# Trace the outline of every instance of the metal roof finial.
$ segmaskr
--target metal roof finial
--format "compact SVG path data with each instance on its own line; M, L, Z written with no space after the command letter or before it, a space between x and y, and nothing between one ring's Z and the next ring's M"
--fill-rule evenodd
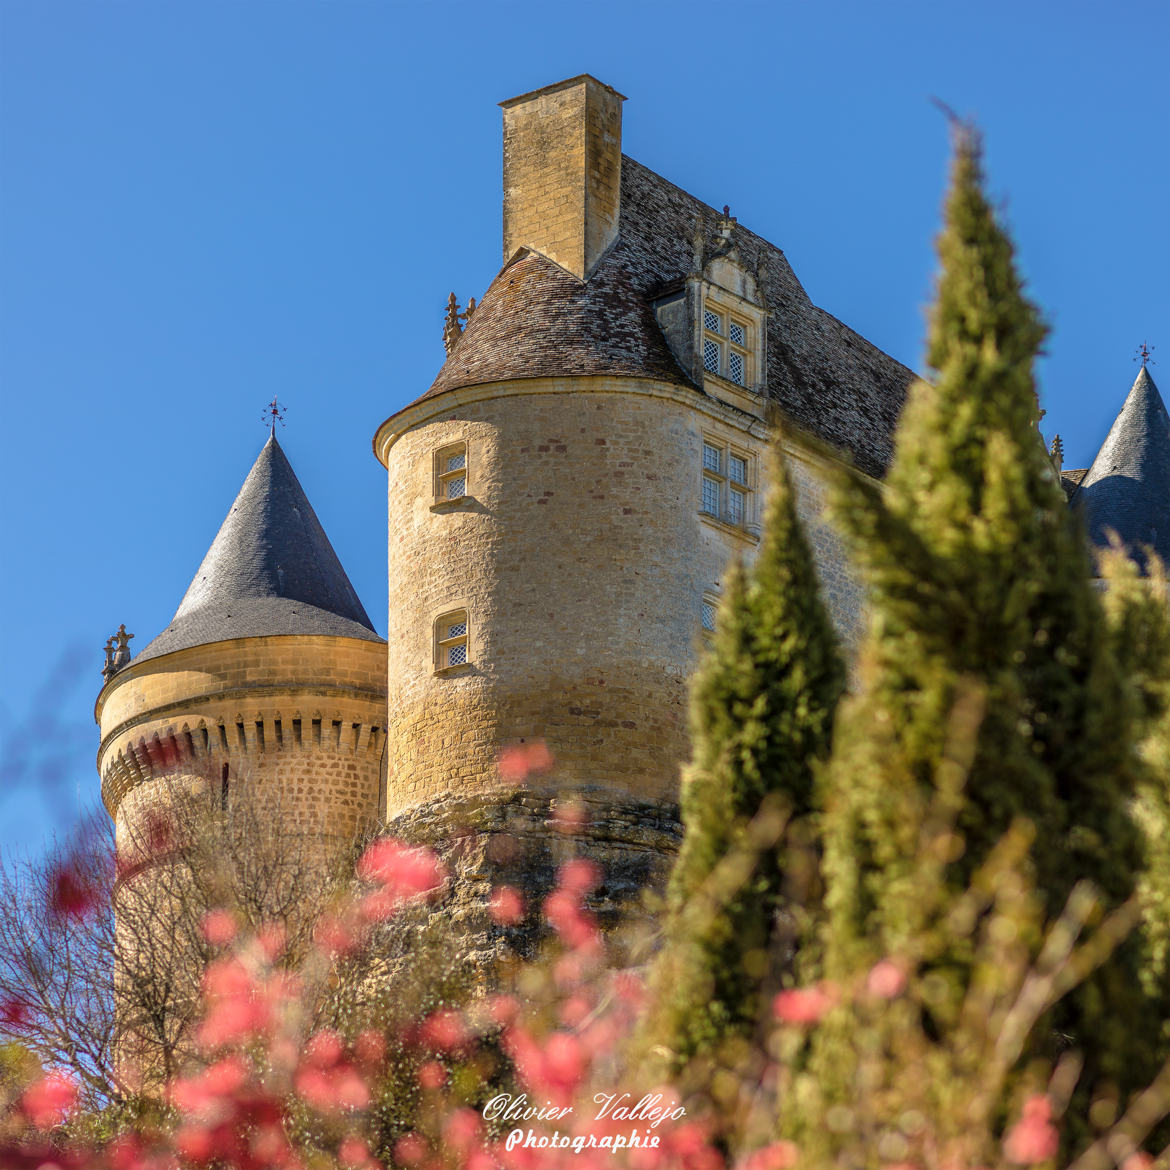
M1156 364L1150 356L1156 347L1147 345L1148 344L1144 341L1136 351L1136 355L1133 360L1140 361L1141 368L1145 368L1148 364Z
M270 435L274 437L275 433L275 426L278 421L284 426L284 418L287 408L279 405L277 396L276 395L268 405L261 419L270 426Z

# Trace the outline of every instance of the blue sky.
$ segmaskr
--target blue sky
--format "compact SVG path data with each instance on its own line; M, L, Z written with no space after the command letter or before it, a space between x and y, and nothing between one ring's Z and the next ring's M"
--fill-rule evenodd
M1084 466L1104 436L1138 368L1130 359L1143 338L1158 346L1153 375L1169 392L1170 106L1164 67L1170 32L1168 2L885 0L704 4L648 0L445 3L169 0L0 0L0 395L4 424L2 600L8 635L0 691L0 848L32 847L96 797L94 704L105 637L124 620L140 648L166 625L265 438L261 410L275 392L289 407L281 441L376 626L386 631L385 475L369 450L377 423L425 390L442 362L441 327L446 294L481 295L500 259L500 100L587 70L624 93L624 150L783 248L812 299L907 364L918 368L948 140L932 94L977 120L986 134L988 178L1018 244L1020 265L1054 329L1040 371L1046 433L1062 432L1069 465Z

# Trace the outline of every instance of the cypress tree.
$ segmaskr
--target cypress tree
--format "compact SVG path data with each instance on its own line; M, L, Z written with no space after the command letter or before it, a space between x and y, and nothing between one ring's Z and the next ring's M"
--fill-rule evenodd
M952 1028L972 976L974 939L949 936L940 919L948 900L921 888L924 817L943 815L954 827L941 880L952 901L971 881L1013 823L1026 819L1036 829L1028 866L1041 922L1056 918L1078 880L1090 879L1108 909L1131 896L1143 856L1132 812L1135 781L1129 705L1093 587L1087 551L1042 444L1032 365L1046 332L1015 271L1012 247L984 195L980 145L973 131L961 129L938 248L941 268L929 331L928 362L937 378L911 388L884 493L850 480L840 491L837 509L870 589L871 626L861 659L861 689L843 710L825 792L826 972L845 979L884 955L927 954L933 967L930 1029ZM1087 1055L1086 1077L1134 1087L1155 1068L1150 1004L1134 993L1134 947L1113 959L1061 1006L1037 1044L1050 1055L1061 1032ZM982 714L956 732L955 711L975 708ZM956 738L964 780L955 784Z
M1107 587L1103 595L1110 638L1125 678L1133 707L1134 741L1137 745L1141 769L1136 791L1135 816L1143 835L1144 861L1138 881L1143 920L1141 977L1143 993L1161 1007L1163 1051L1170 1051L1170 603L1170 586L1163 563L1151 553L1144 577L1135 563L1118 547L1100 554L1100 571Z
M802 884L795 868L810 855L795 827L812 807L815 768L827 755L834 712L845 676L830 622L820 598L813 560L796 514L794 492L777 446L771 461L769 491L758 557L750 574L737 562L729 568L713 641L693 681L691 696L692 762L683 783L682 803L685 837L668 886L666 940L652 976L652 1008L643 1031L658 1070L675 1077L689 1066L695 1075L682 1080L692 1086L704 1080L712 1065L742 1066L744 1056L762 1029L778 951L789 950L794 937L792 883Z

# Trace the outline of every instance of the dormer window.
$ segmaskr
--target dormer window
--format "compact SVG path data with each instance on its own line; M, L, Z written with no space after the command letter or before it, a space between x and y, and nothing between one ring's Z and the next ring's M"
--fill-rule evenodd
M724 377L740 386L747 386L750 358L750 326L746 321L736 317L720 308L709 303L703 309L703 363L706 371Z

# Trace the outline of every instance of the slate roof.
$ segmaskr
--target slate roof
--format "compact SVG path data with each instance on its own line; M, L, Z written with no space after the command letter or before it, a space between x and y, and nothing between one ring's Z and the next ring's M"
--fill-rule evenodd
M277 635L325 635L381 641L354 590L275 435L261 451L168 627L137 655L135 662L200 645L236 638Z
M521 252L496 277L425 397L481 382L552 375L601 374L644 376L693 386L670 352L650 304L651 297L686 278L694 268L696 225L708 249L718 240L720 213L630 158L623 155L619 239L585 282L534 252ZM827 313L813 305L780 249L738 225L733 234L741 265L757 276L769 310L766 392L792 421L835 447L851 451L856 465L872 475L883 475L893 452L893 432L913 373Z
M1076 492L1074 503L1082 510L1092 542L1099 545L1107 544L1109 530L1116 531L1126 545L1140 557L1141 546L1150 546L1163 560L1170 561L1170 415L1147 368L1142 367L1108 435Z

